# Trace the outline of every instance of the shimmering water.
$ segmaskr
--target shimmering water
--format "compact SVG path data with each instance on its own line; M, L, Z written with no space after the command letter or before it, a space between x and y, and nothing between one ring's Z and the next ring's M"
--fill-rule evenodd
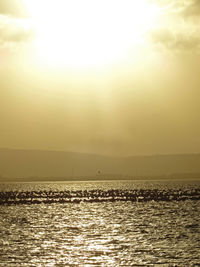
M0 266L137 266L200 266L200 182L179 182L139 181L135 182L121 181L108 182L46 183L24 183L0 184Z

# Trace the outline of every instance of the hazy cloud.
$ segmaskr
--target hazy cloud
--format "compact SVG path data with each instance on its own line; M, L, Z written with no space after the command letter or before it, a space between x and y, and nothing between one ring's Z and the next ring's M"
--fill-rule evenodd
M15 18L5 15L0 15L0 46L4 46L14 44L21 42L25 42L31 38L33 34L33 32L27 21L24 19Z
M162 23L155 29L149 32L149 34L151 41L158 46L161 46L171 50L181 52L186 52L184 51L199 53L200 47L200 0L166 0L162 1L160 0L156 2L159 4L162 9Z
M156 4L157 4L162 8L166 10L170 13L172 13L185 16L195 16L200 15L200 1L198 0L156 0Z
M188 5L184 8L182 14L186 17L194 17L199 16L200 18L200 1L198 0L191 0L193 1L189 1Z
M151 37L154 43L165 46L166 47L169 49L182 50L198 50L200 47L200 34L192 32L191 33L183 32L174 32L168 29L158 29L154 31L153 31L150 33Z
M0 0L0 14L8 15L16 17L24 17L25 15L25 10L23 8L23 1L25 0Z

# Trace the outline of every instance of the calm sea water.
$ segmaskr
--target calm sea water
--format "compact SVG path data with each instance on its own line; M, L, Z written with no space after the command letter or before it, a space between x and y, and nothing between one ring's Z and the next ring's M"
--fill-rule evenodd
M111 181L107 182L83 182L51 183L8 183L0 184L0 266L137 266L200 266L200 181L178 181L174 182L166 181Z

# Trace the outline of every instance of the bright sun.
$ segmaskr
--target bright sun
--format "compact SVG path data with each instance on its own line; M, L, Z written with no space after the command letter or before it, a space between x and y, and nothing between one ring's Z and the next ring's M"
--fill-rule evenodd
M112 64L121 59L135 46L140 46L144 41L145 34L154 27L156 22L159 11L157 6L149 3L145 0L66 0L26 0L27 7L36 32L35 46L37 54L41 61L50 66L61 67L79 68L86 67L103 66Z

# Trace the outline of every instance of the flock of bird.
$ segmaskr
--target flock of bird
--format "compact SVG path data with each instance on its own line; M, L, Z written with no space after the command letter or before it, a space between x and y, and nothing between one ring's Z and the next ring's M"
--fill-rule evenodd
M180 190L168 190L148 189L126 190L113 189L111 190L81 190L49 191L14 191L0 192L0 205L30 204L39 204L43 203L47 204L56 203L78 203L83 202L100 202L129 201L133 202L152 201L171 201L196 200L200 200L200 189Z

